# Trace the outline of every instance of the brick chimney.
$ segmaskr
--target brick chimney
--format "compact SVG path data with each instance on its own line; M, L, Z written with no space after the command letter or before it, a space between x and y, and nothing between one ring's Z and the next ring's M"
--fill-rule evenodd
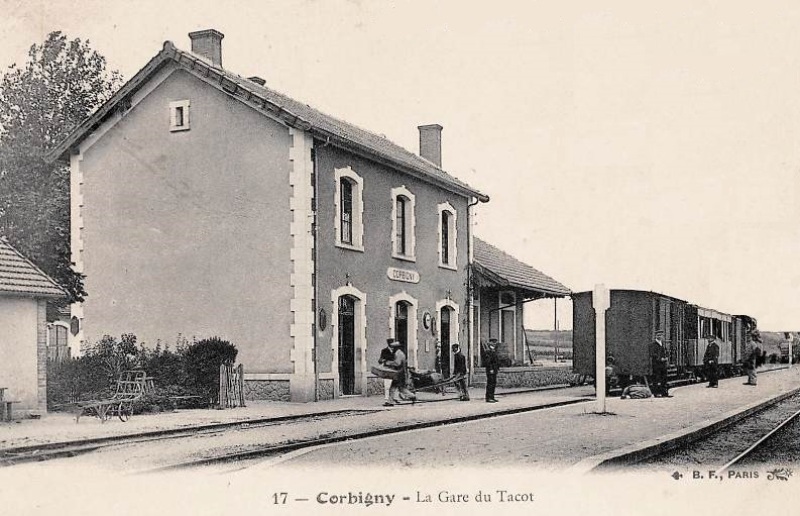
M441 151L441 134L443 127L437 124L426 125L418 126L420 146L419 155L441 168L442 164Z
M188 33L191 40L191 52L200 56L211 62L211 64L217 67L222 67L222 57L221 42L224 37L222 33L213 29L207 29Z

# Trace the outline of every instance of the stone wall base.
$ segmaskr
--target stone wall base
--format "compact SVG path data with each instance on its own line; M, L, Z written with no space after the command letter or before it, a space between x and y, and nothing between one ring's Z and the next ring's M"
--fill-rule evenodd
M290 380L251 380L245 379L244 384L244 392L246 400L263 401L291 401L290 384Z
M526 387L530 388L543 387L554 385L571 384L575 374L570 367L529 367L523 368L518 368L500 369L498 374L497 387L515 388ZM486 383L485 370L481 369L475 372L472 385L478 387L483 387Z

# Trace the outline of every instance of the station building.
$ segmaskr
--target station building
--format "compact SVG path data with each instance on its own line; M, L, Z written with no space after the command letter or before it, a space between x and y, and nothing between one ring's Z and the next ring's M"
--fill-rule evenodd
M389 336L400 339L412 366L433 370L438 352L448 357L451 343L472 343L470 281L472 209L489 197L442 170L441 125L419 126L420 155L410 152L382 137L330 116L267 87L261 78L238 75L222 67L222 33L212 29L190 33L191 52L180 50L170 42L98 110L51 152L50 159L68 161L71 168L72 253L76 269L86 275L86 301L72 306L74 351L108 334L132 333L149 345L174 342L178 334L200 338L218 336L235 344L245 369L245 388L248 399L307 401L375 392L383 387L369 372Z

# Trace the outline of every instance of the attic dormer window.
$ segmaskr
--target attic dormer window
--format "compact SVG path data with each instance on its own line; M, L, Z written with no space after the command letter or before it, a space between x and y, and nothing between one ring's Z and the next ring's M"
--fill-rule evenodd
M170 131L182 131L190 129L189 120L189 114L190 100L178 101L170 102Z

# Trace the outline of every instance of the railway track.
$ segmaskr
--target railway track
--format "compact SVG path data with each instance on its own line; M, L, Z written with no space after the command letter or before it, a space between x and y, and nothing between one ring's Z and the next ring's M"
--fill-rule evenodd
M771 457L770 453L763 453L768 445L783 435L781 434L794 425L793 432L796 435L800 429L797 424L800 422L800 410L797 410L790 415L749 447L720 468L719 472L722 473L735 467L753 462L753 458L762 453L762 462L764 459L763 455L766 455L767 460ZM795 438L791 440L796 442Z
M264 445L244 451L237 451L224 453L211 457L202 458L150 469L142 472L151 473L201 467L220 464L250 461L272 457L306 448L385 435L435 427L493 418L501 416L531 412L557 407L581 403L591 403L594 399L575 399L561 401L530 407L519 407L495 411L490 413L481 413L393 426L371 430L363 430L351 434L334 436L328 436L285 443Z
M178 440L186 439L188 454L182 451L167 458L159 457L161 464L142 464L135 467L134 473L147 473L208 466L240 463L272 457L305 448L390 434L535 411L579 403L591 403L593 399L576 398L551 402L536 406L512 407L491 412L472 413L443 419L439 417L405 424L385 421L380 425L359 423L357 419L351 419L350 425L332 426L330 421L322 425L314 425L314 421L318 421L376 413L374 409L359 411L352 410L245 423L219 425L175 431L164 431L156 433L119 438L28 447L4 451L0 457L0 465L9 465L81 456L96 452L103 454L98 459L115 463L127 462L132 455L151 456L146 447L168 446L173 449L180 449L182 445ZM283 438L262 442L262 436L254 432L261 428L292 424L313 426L313 433L295 439ZM271 430L285 436L284 427ZM229 438L224 432L235 432L238 438ZM323 425L329 429L336 427L337 431L318 430ZM200 438L202 442L191 443L192 438ZM96 460L92 457L84 460Z
M755 462L765 464L773 461L774 453L763 452L774 440L779 439L787 431L793 432L793 437L787 441L791 447L800 433L800 394L794 394L717 430L709 435L678 448L637 463L635 467L651 469L655 467L691 467L701 466L714 471L717 476L721 476L725 472L737 470L746 465L751 465ZM794 452L789 452L795 459L800 459L800 450L795 446ZM756 455L760 455L759 460L753 460Z
M345 417L370 414L375 410L343 410L297 415L277 417L239 422L211 424L182 429L159 430L130 435L105 437L11 448L0 451L0 466L9 466L29 462L36 462L76 456L108 448L126 445L148 443L173 439L178 439L237 430L254 429L286 424L301 423L337 417Z

